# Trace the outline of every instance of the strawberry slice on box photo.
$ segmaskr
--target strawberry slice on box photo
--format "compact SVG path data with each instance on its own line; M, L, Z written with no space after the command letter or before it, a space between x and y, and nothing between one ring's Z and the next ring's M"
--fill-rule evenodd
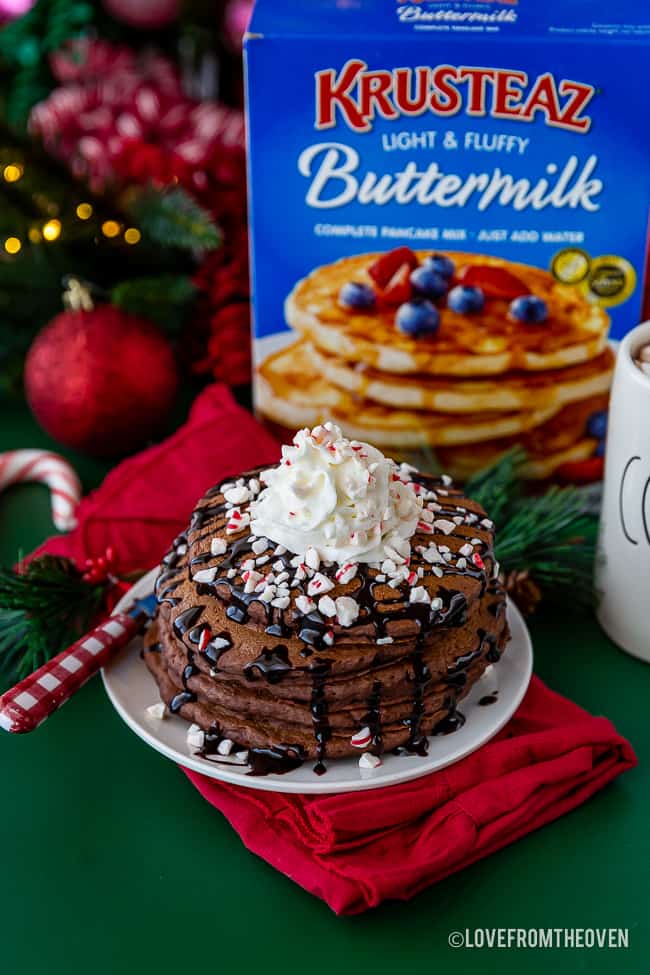
M368 268L368 273L371 278L380 289L386 289L394 275L405 265L411 270L418 266L419 262L415 253L409 247L399 247L382 255Z
M485 297L512 300L529 292L529 288L518 278L507 269L488 265L464 265L458 272L456 276L457 280L464 285L480 288Z
M404 263L398 269L389 280L385 288L377 288L379 304L385 306L397 306L411 299L413 290L410 279L412 268L410 264Z

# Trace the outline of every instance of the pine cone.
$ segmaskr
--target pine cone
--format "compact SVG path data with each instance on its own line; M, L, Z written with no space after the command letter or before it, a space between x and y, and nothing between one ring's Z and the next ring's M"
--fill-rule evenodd
M535 581L531 578L527 570L520 571L514 570L506 575L503 583L507 593L512 599L525 617L529 617L535 612L542 597L542 591Z

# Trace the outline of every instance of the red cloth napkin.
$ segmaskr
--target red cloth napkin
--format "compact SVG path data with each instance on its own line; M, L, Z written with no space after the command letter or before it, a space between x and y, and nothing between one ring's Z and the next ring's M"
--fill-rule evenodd
M515 717L496 738L457 764L404 785L352 794L311 797L268 793L226 784L183 770L202 795L226 816L247 847L329 904L337 913L356 914L389 898L406 898L574 808L637 761L633 751L606 718L592 716L534 679ZM154 566L174 536L183 529L198 497L219 478L277 459L278 445L222 387L212 386L197 399L187 423L168 440L120 464L79 508L79 527L70 535L49 540L43 549L80 560L102 554L108 544L114 546L122 571Z

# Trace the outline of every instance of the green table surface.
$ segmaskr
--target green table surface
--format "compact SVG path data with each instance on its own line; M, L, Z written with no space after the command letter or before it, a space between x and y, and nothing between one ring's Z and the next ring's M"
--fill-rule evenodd
M552 687L595 713L608 715L635 746L640 764L577 810L425 892L408 904L391 903L357 918L336 918L325 905L246 850L224 819L200 797L177 768L138 739L115 714L97 678L35 733L23 737L0 734L1 803L0 810L0 973L12 973L165 973L173 971L256 972L292 971L354 973L436 972L453 966L453 972L646 972L650 966L650 717L650 667L616 650L593 620L567 611L536 617L531 624L537 674ZM450 932L481 927L596 927L630 928L628 950L579 950L453 949L447 945ZM47 489L28 484L7 490L0 499L0 562L7 564L52 533ZM34 446L54 447L21 406L0 406L0 449ZM110 465L68 453L89 490L98 484Z

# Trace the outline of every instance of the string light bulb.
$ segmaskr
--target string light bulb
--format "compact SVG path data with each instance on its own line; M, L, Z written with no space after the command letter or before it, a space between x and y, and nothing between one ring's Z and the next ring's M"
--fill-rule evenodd
M130 227L125 230L124 235L124 239L126 243L130 245L134 245L140 242L141 238L141 233L138 229L133 227Z
M113 220L108 220L103 223L101 228L104 235L108 238L113 238L117 236L120 232L120 224Z
M7 253L11 255L17 254L22 248L22 244L19 238L11 236L5 240L4 244L4 248Z
M37 244L42 241L42 235L39 229L35 227L31 227L28 233L28 237L31 243Z
M93 213L93 209L92 205L86 202L81 202L76 208L76 213L77 217L81 220L89 220Z
M17 181L22 177L23 173L22 167L16 164L9 164L3 168L3 177L6 182L12 183Z
M42 229L42 233L45 240L49 242L52 242L58 239L61 233L62 226L60 221L57 219L51 219L45 223Z

